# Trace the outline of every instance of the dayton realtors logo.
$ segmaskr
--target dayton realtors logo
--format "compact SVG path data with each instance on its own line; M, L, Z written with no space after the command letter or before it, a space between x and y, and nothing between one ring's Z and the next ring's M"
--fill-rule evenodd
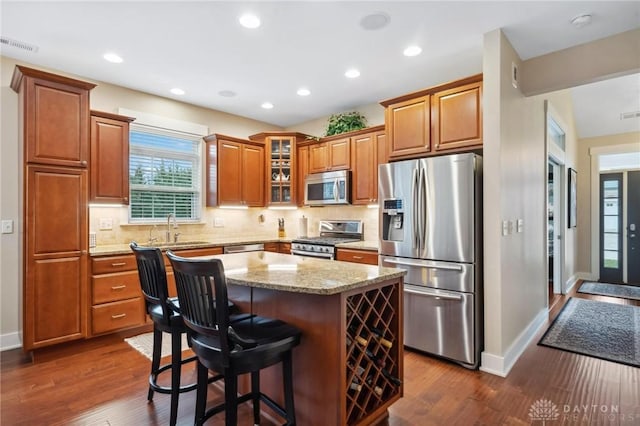
M618 405L576 405L564 404L560 408L550 400L544 399L539 399L533 403L530 407L528 416L532 422L539 421L544 425L549 421L555 421L560 419L564 421L583 423L591 423L614 422L619 421L621 424L626 422L633 423L640 420L640 414L636 413L620 413Z
M560 415L560 413L556 405L552 402L548 400L544 399L539 399L532 404L529 410L529 416L532 421L541 421L544 426L546 421L550 421L557 420Z

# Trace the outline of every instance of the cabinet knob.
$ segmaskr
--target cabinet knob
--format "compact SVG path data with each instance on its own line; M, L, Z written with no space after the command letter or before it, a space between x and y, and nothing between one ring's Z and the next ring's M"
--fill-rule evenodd
M128 197L124 197L123 199L124 201L128 201Z
M81 250L81 254L84 255L88 254L87 253L87 250Z
M82 166L87 166L87 162L86 160L82 160L81 163Z

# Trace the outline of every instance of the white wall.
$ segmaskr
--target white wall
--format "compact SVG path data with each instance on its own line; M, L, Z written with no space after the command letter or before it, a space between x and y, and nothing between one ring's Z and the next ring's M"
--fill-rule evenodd
M546 155L544 142L545 122L544 101L550 100L565 122L570 124L567 133L566 166L574 168L576 139L570 95L566 91L526 98L518 88L512 86L511 73L512 63L521 68L522 62L502 32L497 30L485 35L483 64L484 82L483 94L484 130L484 261L485 344L481 369L505 376L545 317L547 304L546 253ZM567 235L567 259L565 276L574 275L575 236ZM502 236L502 221L511 221L514 225L519 218L525 222L523 231Z
M367 120L367 127L370 127L385 124L384 113L384 107L378 103L363 105L352 109L351 111L357 111L364 115ZM287 130L299 132L321 137L325 135L325 133L329 116L325 116L317 119L295 125L288 128Z

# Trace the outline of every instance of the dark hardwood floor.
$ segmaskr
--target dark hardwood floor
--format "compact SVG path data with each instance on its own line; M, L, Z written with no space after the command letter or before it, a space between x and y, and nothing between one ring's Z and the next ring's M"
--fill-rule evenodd
M560 415L546 424L581 424L640 425L640 369L536 345L543 329L513 367L508 377L504 378L478 371L470 371L456 365L411 351L405 351L405 396L391 407L388 419L384 423L390 426L411 425L509 425L542 424L540 420L532 421L529 415L532 404L544 399L556 405ZM0 425L165 425L169 417L169 395L156 394L152 405L146 402L149 361L123 341L120 335L91 340L59 351L44 352L34 364L18 350L1 352L0 373ZM195 393L181 394L179 409L179 424L193 424ZM569 296L639 305L640 302L575 293L575 288L570 295L561 297L551 311L550 319L556 315ZM252 424L250 405L245 403L239 410L239 425ZM210 402L222 400L223 393L212 385L210 393ZM193 370L187 366L183 370L184 382L194 380ZM209 421L209 425L223 425L224 415L220 414ZM276 424L265 418L261 424L269 426Z

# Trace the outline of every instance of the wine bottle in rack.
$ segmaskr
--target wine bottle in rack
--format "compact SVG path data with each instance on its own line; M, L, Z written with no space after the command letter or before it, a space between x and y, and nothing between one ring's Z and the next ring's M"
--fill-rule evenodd
M362 385L358 383L356 379L354 379L350 384L349 388L357 392L361 391L362 387Z
M400 379L393 375L388 371L384 368L381 368L381 372L385 378L386 378L392 383L396 386L399 386L403 383Z
M367 338L366 338L360 334L358 334L356 327L352 326L350 327L349 328L349 332L352 333L353 337L354 340L361 345L365 347L367 346L369 342Z
M383 346L390 348L393 346L393 343L385 338L384 339L383 333L382 331L378 329L373 327L369 327L368 329L377 341Z
M366 356L376 365L381 368L384 368L386 365L386 361L378 357L372 352L367 348L365 351Z

